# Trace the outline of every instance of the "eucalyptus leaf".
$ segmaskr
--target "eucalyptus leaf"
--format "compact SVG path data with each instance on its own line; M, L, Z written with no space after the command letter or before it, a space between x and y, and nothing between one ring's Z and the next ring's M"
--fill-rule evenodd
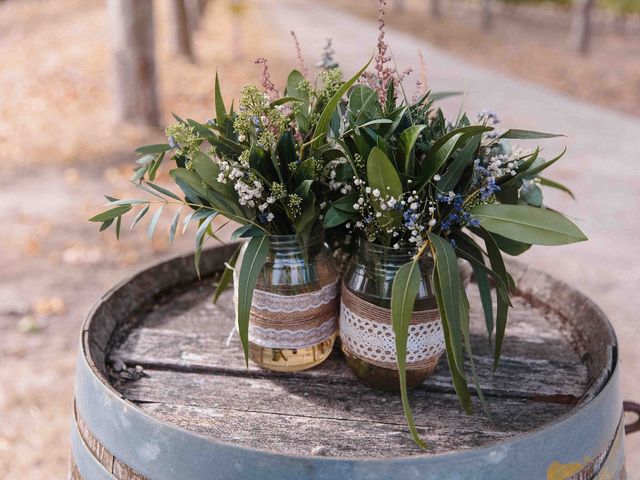
M564 185L560 183L544 177L539 176L538 179L541 185L560 190L568 194L571 198L575 200L575 196L569 188Z
M469 211L475 217L486 230L520 242L538 245L563 245L587 240L586 236L572 222L562 215L551 210L522 205L487 204L474 207Z
M539 132L535 131L512 129L510 129L500 136L500 138L509 139L521 139L523 140L552 138L561 137L565 135Z
M152 218L147 231L147 235L149 240L153 238L157 224L162 213L165 205L163 204L157 209Z
M234 269L242 246L240 244L228 261L226 262L225 267L216 286L213 298L213 303L216 304L220 296L233 280Z
M171 223L169 234L169 237L170 243L173 243L175 238L176 232L182 210L182 205L175 213Z
M315 129L313 136L316 140L313 140L312 147L316 148L321 145L330 127L332 117L335 110L342 99L342 98L353 84L357 81L368 67L372 59L370 59L353 77L343 84L328 102L321 114Z
M410 175L414 174L415 155L414 150L415 145L421 133L426 127L426 125L414 125L403 131L398 140L400 152L402 157L402 161L403 173Z
M249 355L249 336L248 332L249 324L250 312L254 291L259 273L266 261L269 249L269 241L267 235L259 237L254 237L249 240L244 249L238 273L237 296L237 317L236 315L237 326L244 354L246 366L248 367Z
M168 144L154 144L152 145L148 145L140 147L135 149L135 152L142 154L153 154L162 153L170 150L173 148Z
M357 215L354 213L350 213L343 210L340 210L331 206L325 214L323 221L323 226L327 229L335 227L357 218Z
M222 127L225 125L225 119L227 115L223 99L221 93L218 75L216 71L215 79L214 94L215 100L216 120L218 125Z
M366 168L367 172L367 181L372 190L379 190L381 198L388 195L397 199L402 196L403 192L402 184L396 169L387 156L380 148L374 147L371 151L367 160ZM379 224L385 229L399 226L402 218L399 211L387 209L384 210L380 208L379 202L372 202L374 207L381 215L378 220Z
M408 397L406 375L406 362L409 328L413 315L415 300L420 287L421 277L418 259L401 266L396 273L393 281L391 299L391 307L392 325L395 337L396 351L400 388L403 407L406 419L414 441L422 448L426 448L426 444L421 440L416 428Z
M195 266L198 277L200 277L200 273L199 266L204 238L209 229L211 223L219 213L215 212L209 214L201 223L196 233L195 240L195 253L194 258Z
M125 206L119 206L100 213L89 219L90 222L103 222L114 219L128 212L132 208L129 204Z
M130 226L130 230L132 230L135 226L146 214L149 211L150 205L148 202L137 214L132 222Z
M435 265L435 271L437 271L441 290L441 301L438 305L441 314L446 320L450 343L449 347L454 361L450 368L457 370L460 375L464 377L464 370L462 350L462 335L460 322L461 316L459 298L460 286L461 282L455 252L447 240L432 232L427 232L428 239L433 248Z

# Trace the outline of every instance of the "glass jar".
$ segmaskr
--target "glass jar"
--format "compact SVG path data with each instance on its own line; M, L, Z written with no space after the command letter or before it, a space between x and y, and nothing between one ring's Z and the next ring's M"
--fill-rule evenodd
M400 390L394 334L391 319L391 295L394 277L399 268L413 259L416 249L395 249L373 244L362 239L344 275L342 290L340 321L340 334L342 342L342 350L352 371L366 383L377 388L390 391ZM407 387L417 387L434 371L438 361L445 350L444 336L432 283L433 259L425 254L419 260L421 281L414 308L413 318L410 326L407 347Z
M332 255L324 242L323 232L315 235L303 244L299 237L291 235L270 236L268 257L258 277L253 296L249 325L249 347L251 360L263 368L276 371L291 372L309 369L323 362L331 352L337 335L339 306L338 299L339 277Z

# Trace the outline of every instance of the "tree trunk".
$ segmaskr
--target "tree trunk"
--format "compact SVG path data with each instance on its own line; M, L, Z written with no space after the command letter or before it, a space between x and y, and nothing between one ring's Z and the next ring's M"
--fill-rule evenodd
M200 26L202 16L204 12L206 4L206 0L185 0L185 4L187 13L188 25L191 32L198 30Z
M576 6L573 23L573 34L575 46L579 53L584 54L588 54L591 49L593 29L591 17L595 3L595 0L578 0Z
M493 0L483 0L482 21L482 28L486 31L492 30L494 18L493 11Z
M430 0L430 13L433 17L437 18L441 17L442 13L441 8L441 0Z
M170 33L171 49L174 54L185 57L191 60L193 59L193 55L191 33L189 25L186 2L185 0L169 0L170 25Z
M112 43L115 84L115 102L119 120L154 126L159 125L159 113L156 80L154 50L153 0L107 0Z

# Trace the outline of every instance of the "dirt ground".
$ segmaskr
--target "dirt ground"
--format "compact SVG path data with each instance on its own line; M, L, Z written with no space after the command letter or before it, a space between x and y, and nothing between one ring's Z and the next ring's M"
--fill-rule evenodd
M100 209L104 192L124 196L134 193L128 185L134 146L161 140L162 131L115 124L111 109L108 34L103 0L8 0L0 3L0 113L0 255L4 272L0 279L0 479L64 479L67 467L73 375L80 322L100 293L139 267L192 247L190 238L178 238L170 249L162 224L152 245L147 241L144 227L124 234L119 244L111 233L101 235L85 220ZM226 0L213 1L195 38L196 62L192 63L170 56L166 43L164 2L157 2L158 72L164 124L171 121L171 112L203 120L212 116L213 74L219 71L225 96L236 96L242 84L259 79L258 69L251 61L260 56L267 57L278 85L294 62L290 37L275 38L259 13L259 7L250 3L240 16L232 13ZM566 66L561 69L561 59L539 52L537 36L520 25L501 28L483 38L475 28L456 29L473 49L449 32L462 20L449 15L447 22L436 23L422 17L417 27L428 39L478 63L492 62L508 71L548 85L547 77L559 76L556 87L633 113L640 104L638 48L626 43L631 66L599 47L592 60L577 60L566 52ZM531 54L546 58L549 67L532 68ZM612 95L613 88L626 82L632 86ZM390 23L397 25L399 18L394 14ZM610 65L604 75L600 64Z
M487 33L481 29L481 15L479 3L462 0L443 0L442 18L435 18L429 14L426 0L404 0L405 6L403 12L393 7L395 0L390 0L386 23L391 27L408 32L475 64L491 67L498 71L555 89L587 101L636 115L640 113L640 28L627 29L625 34L617 33L608 27L595 32L592 53L585 57L576 54L570 40L570 15L561 11L551 20L548 15L528 15L526 10L514 8L496 12L493 30ZM332 4L372 19L377 17L376 1L328 0ZM433 65L426 59L428 68L438 68Z

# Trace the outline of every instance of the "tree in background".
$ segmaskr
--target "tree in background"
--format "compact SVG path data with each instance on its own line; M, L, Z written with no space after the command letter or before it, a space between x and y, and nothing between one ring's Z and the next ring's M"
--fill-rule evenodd
M575 7L575 12L573 22L573 33L574 43L578 51L582 54L588 54L591 50L593 30L592 19L592 15L595 5L595 0L576 0Z
M441 17L442 13L441 6L441 0L429 0L429 6L430 14L435 18L437 18Z
M115 84L115 101L118 120L152 126L159 126L159 114L154 51L153 0L107 0L112 43Z
M176 55L184 57L193 61L193 51L191 33L189 23L189 19L185 0L169 0L169 8L170 20L169 25L170 47L172 52Z

